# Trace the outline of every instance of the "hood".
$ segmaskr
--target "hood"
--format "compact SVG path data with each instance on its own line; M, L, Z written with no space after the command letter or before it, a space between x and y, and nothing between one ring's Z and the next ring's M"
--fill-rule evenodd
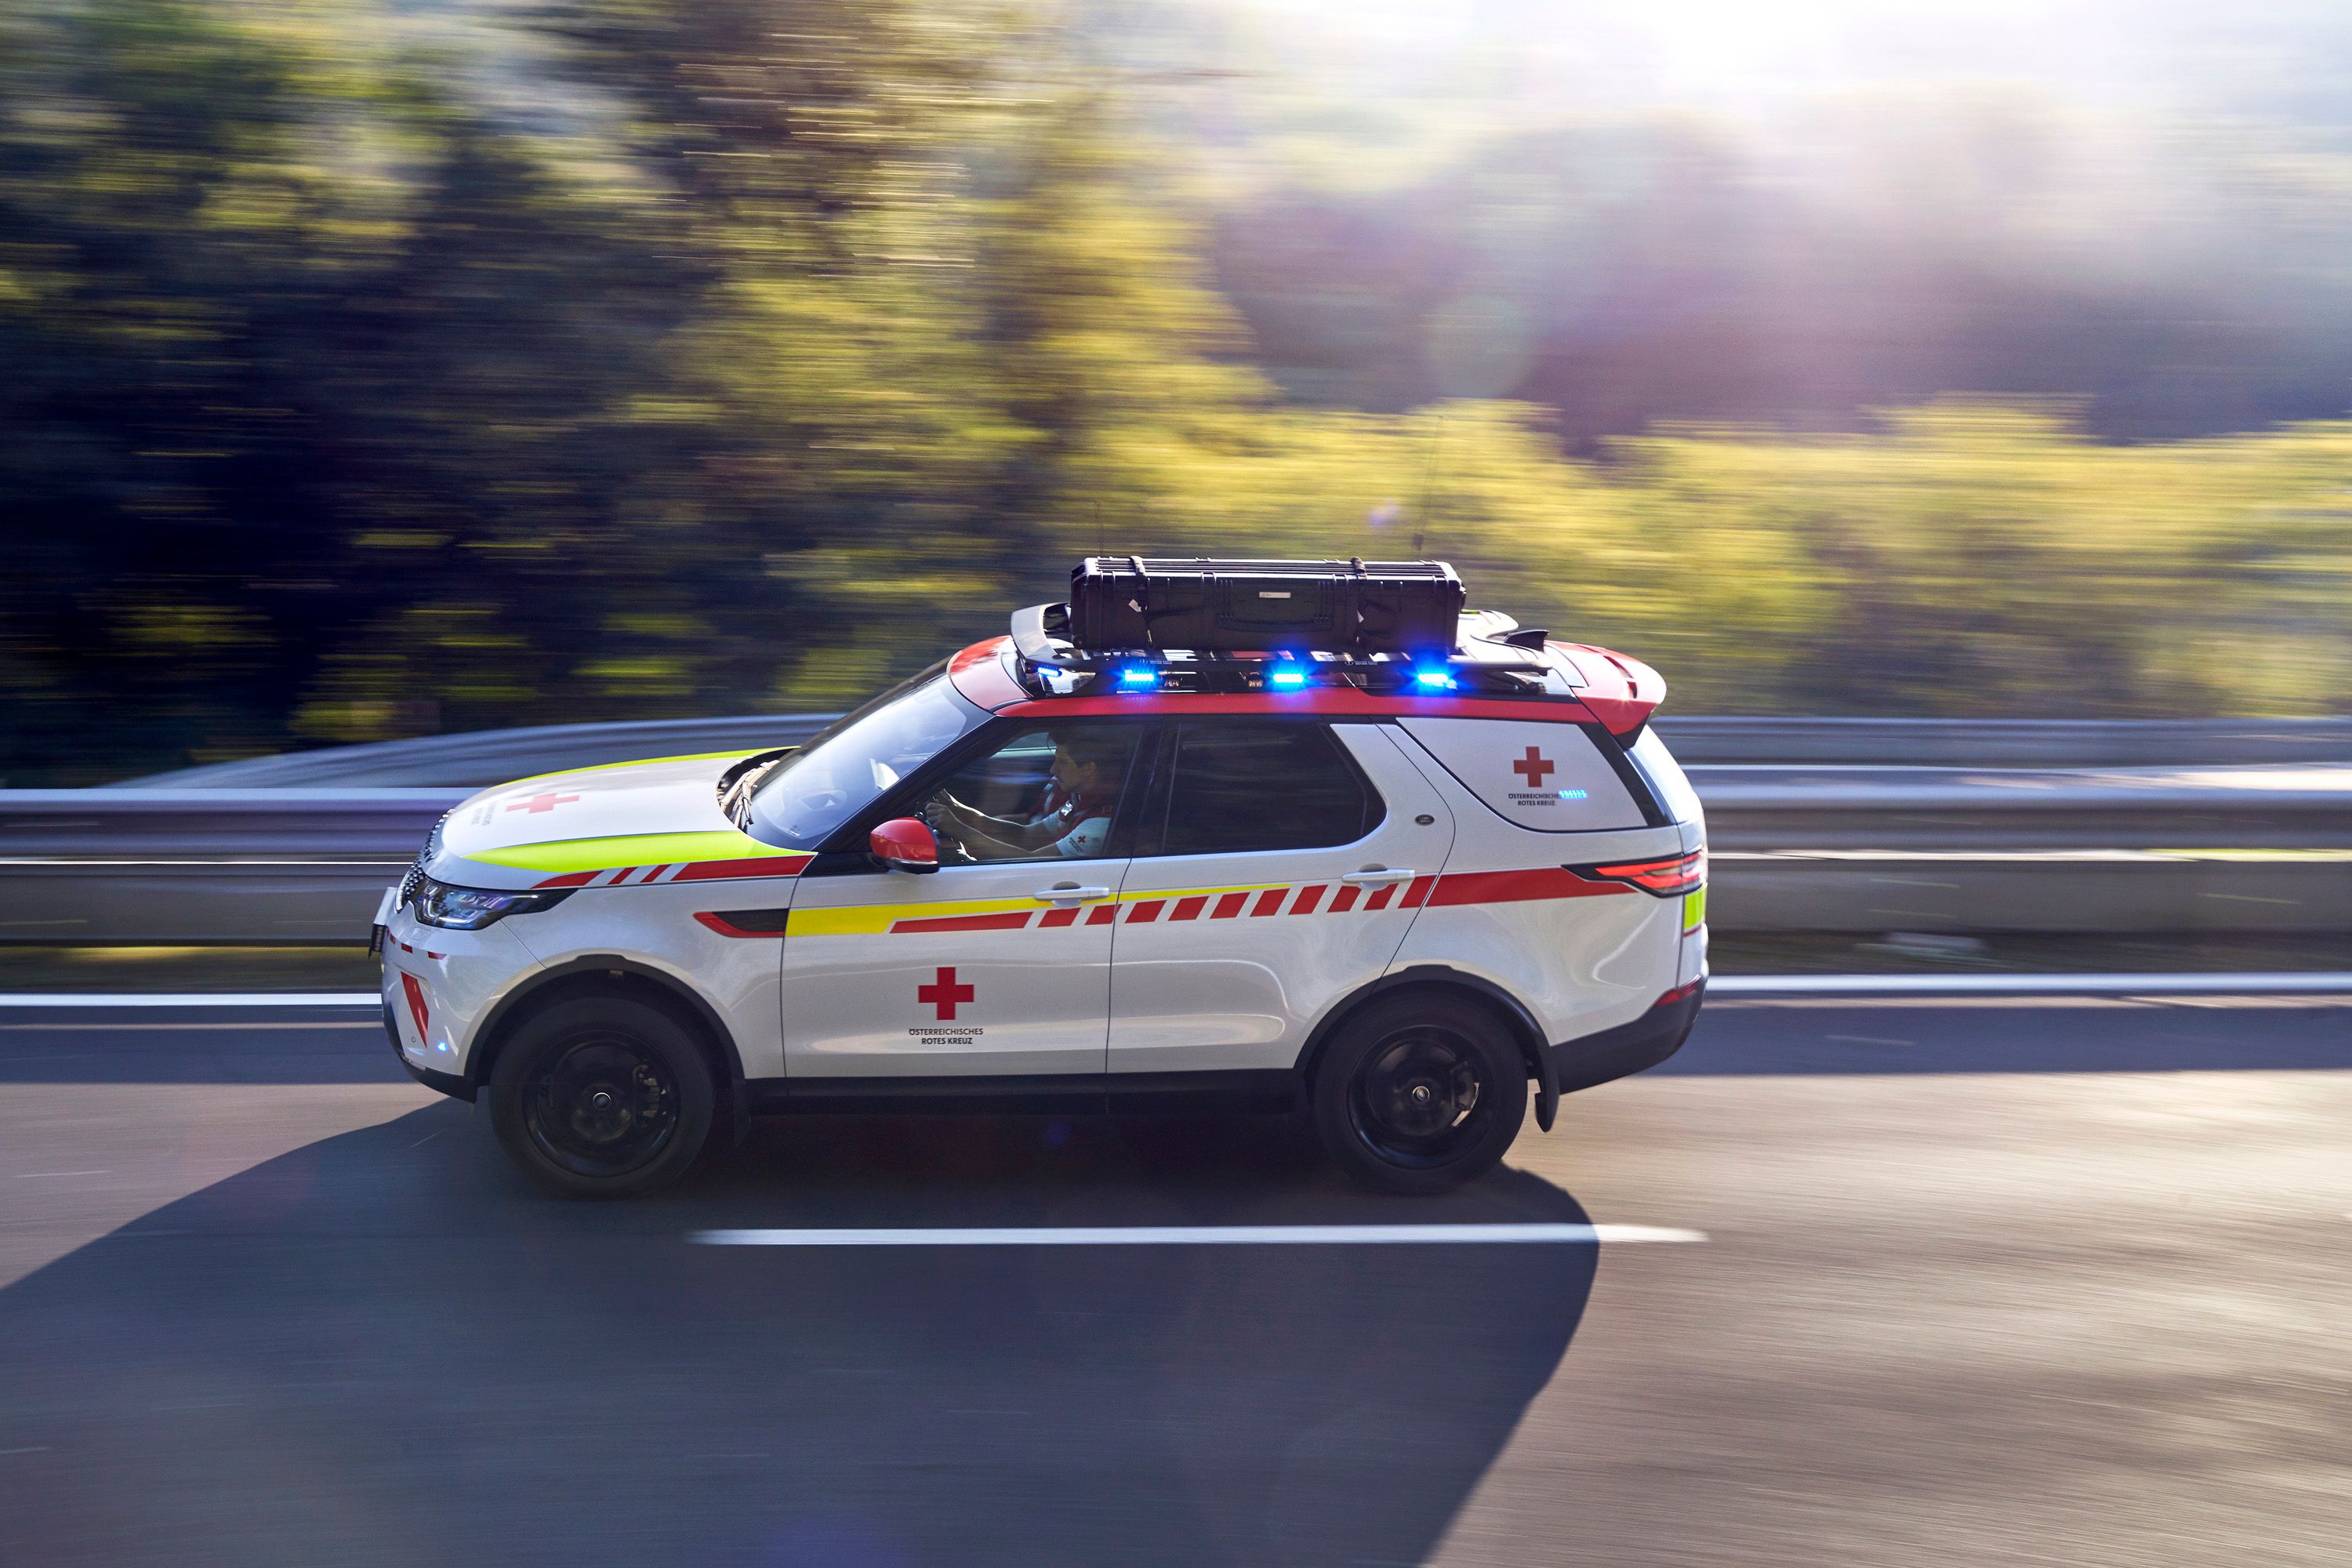
M459 805L444 821L428 850L426 873L439 879L465 886L506 889L631 884L793 874L809 857L757 841L734 827L719 806L718 783L735 763L762 752L745 750L602 765L540 775L488 789Z

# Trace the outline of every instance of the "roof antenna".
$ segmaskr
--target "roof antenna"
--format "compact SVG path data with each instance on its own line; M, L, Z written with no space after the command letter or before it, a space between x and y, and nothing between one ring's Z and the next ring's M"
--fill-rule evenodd
M1425 539L1433 519L1434 492L1446 413L1443 405L1433 416L1429 451L1425 466L1422 500L1416 510L1413 552L1416 559L1426 559Z

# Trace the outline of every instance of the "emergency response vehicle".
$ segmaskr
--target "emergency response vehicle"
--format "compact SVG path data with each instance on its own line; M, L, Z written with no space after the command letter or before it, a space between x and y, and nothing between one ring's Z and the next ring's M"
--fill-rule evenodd
M1443 563L1169 563L1130 559L1082 565L1070 603L1016 613L1011 634L971 646L870 700L799 748L675 757L562 772L483 791L447 814L378 911L385 1024L404 1067L427 1087L487 1106L502 1145L541 1184L569 1196L638 1195L679 1177L712 1135L761 1113L831 1110L1302 1111L1348 1174L1386 1192L1438 1193L1492 1169L1533 1112L1548 1131L1560 1094L1654 1066L1683 1043L1706 986L1705 845L1700 803L1648 721L1664 685L1639 660L1460 608L1460 583ZM1434 582L1446 630L1433 633L1423 585Z

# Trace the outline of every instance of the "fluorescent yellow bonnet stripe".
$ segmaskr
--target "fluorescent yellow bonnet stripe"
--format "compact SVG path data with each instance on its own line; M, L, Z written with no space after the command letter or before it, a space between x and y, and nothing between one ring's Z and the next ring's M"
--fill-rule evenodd
M554 841L478 852L466 858L488 863L520 869L560 874L628 867L795 856L798 852L762 843L733 829L714 831L648 834Z

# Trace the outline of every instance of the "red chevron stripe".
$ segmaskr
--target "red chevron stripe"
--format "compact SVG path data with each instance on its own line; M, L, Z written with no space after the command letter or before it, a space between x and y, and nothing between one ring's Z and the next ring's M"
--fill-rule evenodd
M1344 913L1352 909L1360 896L1360 889L1354 884L1343 884L1337 892L1328 912L1332 913Z
M1197 919L1209 900L1205 896L1190 896L1178 900L1169 918L1172 921L1192 921Z
M1294 915L1313 914L1326 890L1326 885L1317 884L1302 888L1290 906L1289 912Z
M1157 918L1166 900L1153 899L1141 900L1130 906L1127 923L1149 923Z
M1211 919L1223 920L1236 917L1248 899L1248 894L1236 892L1222 895L1211 915Z
M1076 923L1081 910L1076 905L1049 909L1038 922L1041 928L1065 927Z

